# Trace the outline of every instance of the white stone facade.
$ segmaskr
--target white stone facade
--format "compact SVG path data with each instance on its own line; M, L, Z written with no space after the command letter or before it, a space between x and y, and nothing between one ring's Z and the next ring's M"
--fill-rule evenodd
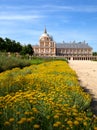
M55 43L52 38L52 37L49 36L49 34L47 34L46 28L44 32L42 35L39 40L39 45L37 45L33 46L34 52L35 55L38 56L55 56L56 54L56 48Z
M39 45L34 45L33 47L34 51L34 55L39 56L60 56L69 57L67 56L72 57L81 57L86 56L84 57L92 56L92 49L87 43L86 44L84 40L84 42L80 42L76 43L75 42L69 43L56 43L54 42L52 37L50 36L49 35L46 30L47 29L45 29L43 34L41 36L39 40Z

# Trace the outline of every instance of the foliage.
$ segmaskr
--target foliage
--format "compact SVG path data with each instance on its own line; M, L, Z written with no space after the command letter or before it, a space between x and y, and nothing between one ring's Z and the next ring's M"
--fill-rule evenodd
M53 57L37 57L33 56L32 60L33 58L32 63L34 59L37 63L37 59L40 63L46 62L55 61L66 61L68 63L67 59L63 58Z
M15 53L10 53L8 56L8 54L4 52L5 53L1 52L0 53L0 72L4 72L3 71L17 67L24 68L22 67L28 66L32 64L40 64L44 62L46 62L60 60L67 61L65 59L51 58L46 58L34 57L32 55L30 59L29 56L30 55L21 55L17 54L17 57Z
M2 39L4 38L0 38L0 51L13 52L20 52L22 49L22 47L20 43L15 41L16 40L12 40L8 38Z
M22 55L27 55L25 54L33 55L34 52L32 47L29 43L28 45L26 45L22 47L22 51L19 53Z
M84 92L82 88L79 85L75 71L74 71L70 68L66 62L62 61L54 61L50 62L46 62L42 64L38 65L33 65L29 67L26 67L22 69L16 68L12 70L8 71L6 71L0 74L0 122L1 130L6 130L10 129L14 130L18 129L19 130L33 130L37 129L42 130L91 130L97 130L97 117L94 118L92 113L90 109L90 105L91 99L90 95Z
M9 56L9 57L4 55L0 55L0 72L10 69L17 67L23 68L23 67L31 65L31 62L29 60L18 58L20 57Z
M97 52L93 52L93 56L97 56Z
M0 37L0 51L5 52L16 52L20 53L24 55L29 54L29 55L33 55L34 52L32 47L31 44L30 44L23 46L22 46L20 42L16 42L15 40L10 40L12 39L6 38L4 39Z

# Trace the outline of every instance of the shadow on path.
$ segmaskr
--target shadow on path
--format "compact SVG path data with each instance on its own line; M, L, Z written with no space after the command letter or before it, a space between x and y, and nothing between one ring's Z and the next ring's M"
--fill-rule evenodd
M90 106L92 111L96 116L97 114L97 99L94 98L94 95L91 90L86 88L86 86L83 86L80 80L78 80L81 86L84 90L85 92L90 94L92 98L92 99Z
M92 99L91 106L91 108L94 114L97 115L97 99Z

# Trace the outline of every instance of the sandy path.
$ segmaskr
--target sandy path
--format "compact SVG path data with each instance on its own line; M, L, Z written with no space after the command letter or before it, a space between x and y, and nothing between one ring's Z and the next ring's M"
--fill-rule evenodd
M92 94L93 101L92 104L93 109L96 115L97 113L97 62L91 61L75 61L71 60L70 62L69 60L69 64L72 69L75 70L78 76L78 78L80 82L81 86L82 86L91 94Z

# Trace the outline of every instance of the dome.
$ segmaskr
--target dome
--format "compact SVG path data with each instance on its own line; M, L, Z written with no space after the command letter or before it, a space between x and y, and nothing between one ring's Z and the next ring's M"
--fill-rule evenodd
M42 37L49 37L49 34L45 33L40 36Z
M40 39L44 38L45 37L49 38L50 37L49 34L48 35L45 27L44 33L41 35Z

